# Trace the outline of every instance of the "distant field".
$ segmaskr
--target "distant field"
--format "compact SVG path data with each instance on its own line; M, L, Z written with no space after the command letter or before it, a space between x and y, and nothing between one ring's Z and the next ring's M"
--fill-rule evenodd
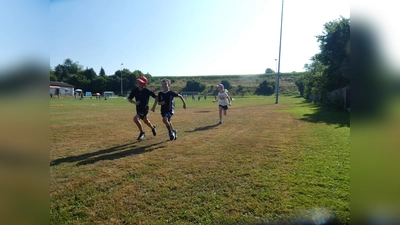
M217 126L218 118L217 103L212 103L210 98L206 101L187 101L187 110L183 109L180 100L176 100L176 113L171 120L178 131L178 140L169 141L167 130L162 124L158 105L155 113L149 112L149 118L157 127L157 136L152 136L149 127L144 127L148 135L141 141L135 141L139 133L132 120L135 113L135 107L122 98L105 100L86 99L81 101L73 98L50 98L50 224L266 224L276 221L305 221L307 217L322 221L331 219L339 224L348 224L350 219L350 126L348 113L324 111L296 96L281 96L277 105L274 97L258 97L250 96L245 98L236 97L222 125Z
M274 73L272 74L259 74L237 75L228 75L220 76L216 75L202 76L173 76L167 78L173 81L172 86L174 90L180 92L186 85L187 81L195 80L207 86L205 92L211 94L215 90L215 86L223 80L229 81L232 87L231 88L232 94L236 91L239 85L247 89L253 94L256 88L265 80L276 82L276 74ZM280 88L279 93L283 94L292 95L300 95L297 87L295 84L295 78L302 75L304 73L284 73L280 75ZM152 90L157 91L161 91L161 79L166 77L153 77L156 79L152 82L150 82L148 87Z

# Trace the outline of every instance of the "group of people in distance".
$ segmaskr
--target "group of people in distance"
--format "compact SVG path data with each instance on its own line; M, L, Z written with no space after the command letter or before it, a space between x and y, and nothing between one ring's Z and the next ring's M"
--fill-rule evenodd
M147 116L149 109L149 99L151 95L155 100L151 110L154 113L157 105L161 105L161 112L162 120L168 130L170 140L177 140L177 130L173 128L171 119L174 114L175 106L174 98L176 97L180 98L183 103L183 108L186 109L186 102L182 95L170 90L171 81L165 78L161 80L162 90L157 95L152 91L146 88L149 80L144 76L142 76L137 79L137 88L132 89L128 97L128 101L136 106L136 114L133 119L134 122L139 129L140 133L137 140L142 140L146 135L142 126L141 119L151 130L154 137L157 134L155 125L151 123ZM224 88L223 84L219 84L217 87L219 91L218 95L218 99L212 101L214 102L219 101L219 118L220 120L218 124L222 124L222 111L225 116L228 109L228 105L231 106L231 100Z

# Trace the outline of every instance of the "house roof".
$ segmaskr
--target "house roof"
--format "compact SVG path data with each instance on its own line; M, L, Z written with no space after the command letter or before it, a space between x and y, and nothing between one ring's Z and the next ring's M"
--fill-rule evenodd
M50 81L50 86L54 86L65 87L76 87L67 83L61 82Z

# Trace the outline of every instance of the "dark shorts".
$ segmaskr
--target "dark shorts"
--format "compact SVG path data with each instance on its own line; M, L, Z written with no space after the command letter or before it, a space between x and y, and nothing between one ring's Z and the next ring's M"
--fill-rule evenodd
M218 106L223 108L221 109L228 110L228 106L227 105L225 106L220 105Z
M146 118L149 111L149 107L147 106L144 108L138 108L136 109L137 115L138 115L140 119L144 119Z
M172 116L174 115L170 112L164 113L162 112L161 114L163 118L166 117L168 118L168 121L170 121Z

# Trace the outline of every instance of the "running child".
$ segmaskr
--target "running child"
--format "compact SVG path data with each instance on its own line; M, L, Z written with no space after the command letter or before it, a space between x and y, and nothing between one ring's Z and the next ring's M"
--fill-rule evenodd
M171 84L170 80L169 80L165 78L161 81L162 85L162 91L158 93L158 104L161 105L161 115L163 119L163 123L166 125L169 134L170 140L176 140L177 138L177 130L174 130L172 124L171 119L174 114L175 105L174 98L175 97L179 97L183 103L183 108L186 109L186 103L182 95L179 94L170 90L170 84Z
M145 87L148 83L148 79L144 76L140 76L137 80L138 87L133 89L128 97L128 101L136 106L136 114L133 120L139 129L140 133L137 140L142 140L146 135L141 124L140 119L148 126L150 127L154 137L156 135L156 126L151 123L147 116L149 109L148 105L150 96L154 98L155 100L151 111L154 112L157 104L157 97L154 92L151 91ZM133 100L134 97L136 101Z
M228 109L228 105L231 106L231 99L228 94L227 92L228 91L224 89L224 85L223 84L219 84L215 87L217 87L219 91L218 94L218 98L212 101L214 102L219 101L219 116L220 122L217 124L222 124L222 111L226 117L226 114Z

